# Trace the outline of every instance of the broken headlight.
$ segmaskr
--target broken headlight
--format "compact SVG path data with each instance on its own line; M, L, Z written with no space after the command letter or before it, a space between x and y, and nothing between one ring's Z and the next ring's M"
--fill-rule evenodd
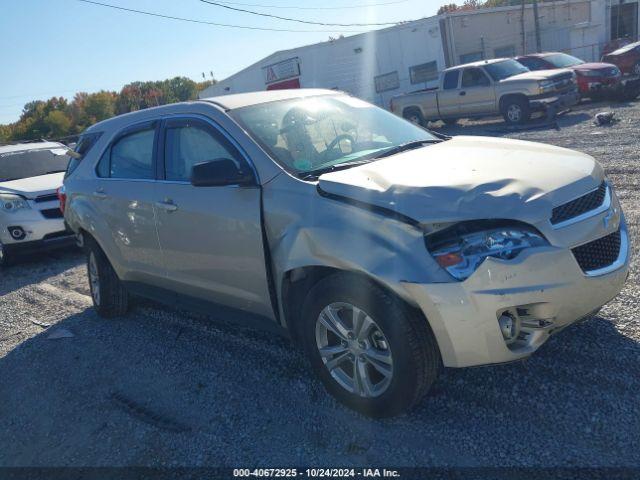
M515 258L523 249L548 245L546 239L534 229L520 226L505 226L472 231L464 227L441 233L427 240L427 245L436 262L457 280L465 280L474 272L487 257L497 258L506 260Z

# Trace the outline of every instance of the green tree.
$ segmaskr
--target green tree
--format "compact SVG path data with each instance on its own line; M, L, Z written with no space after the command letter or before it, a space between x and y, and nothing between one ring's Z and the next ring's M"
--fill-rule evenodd
M84 112L90 124L98 122L111 117L115 115L115 110L117 94L114 92L100 91L100 92L87 95L83 100Z
M53 110L47 114L44 120L44 124L47 129L45 137L52 138L64 137L70 133L71 119L63 112L59 110Z

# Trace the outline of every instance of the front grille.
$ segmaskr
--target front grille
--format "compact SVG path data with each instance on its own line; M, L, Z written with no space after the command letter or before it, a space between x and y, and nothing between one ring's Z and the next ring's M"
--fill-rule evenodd
M556 90L563 90L572 88L574 86L573 73L569 72L552 77L553 82Z
M56 219L63 218L63 214L60 208L51 208L53 209L48 209L42 210L40 211L43 216L48 219Z
M606 183L604 181L597 189L571 201L554 208L552 211L551 223L554 225L578 216L597 208L602 205L606 195Z
M619 256L621 244L621 233L619 229L618 231L591 242L572 249L572 252L580 267L585 273L604 268L614 263Z
M54 194L49 194L43 195L36 197L34 201L37 203L41 203L46 202L59 200L57 194L53 193Z

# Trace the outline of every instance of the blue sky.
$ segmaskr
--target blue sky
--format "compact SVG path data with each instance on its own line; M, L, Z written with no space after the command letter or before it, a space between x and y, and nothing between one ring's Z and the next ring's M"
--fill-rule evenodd
M76 91L118 90L126 83L138 80L159 80L176 76L186 76L196 80L202 79L201 72L213 71L215 78L222 79L277 50L323 41L348 30L363 30L362 27L326 27L289 22L236 12L205 4L197 0L98 0L104 3L170 15L216 22L273 28L304 30L333 30L320 32L270 32L210 26L157 18L82 3L77 0L0 0L0 44L2 48L2 73L0 77L0 124L17 121L25 102L60 95L71 99ZM434 15L439 5L449 0L406 0L390 5L330 10L325 8L389 2L396 0L223 0L237 3L285 6L324 7L320 10L249 7L239 7L273 14L328 23L376 23L415 19Z

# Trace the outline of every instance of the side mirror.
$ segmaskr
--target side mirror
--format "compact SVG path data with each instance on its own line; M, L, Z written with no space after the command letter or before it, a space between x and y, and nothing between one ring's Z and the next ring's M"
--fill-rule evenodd
M232 185L247 186L256 184L252 172L242 170L237 167L236 162L228 158L221 158L196 164L192 167L191 180L191 184L198 187L213 186L223 186Z

